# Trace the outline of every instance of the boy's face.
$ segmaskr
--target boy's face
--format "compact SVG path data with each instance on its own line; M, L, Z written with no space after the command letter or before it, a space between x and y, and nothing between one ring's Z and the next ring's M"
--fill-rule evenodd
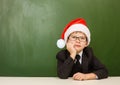
M84 49L87 45L88 42L87 41L86 35L84 33L76 31L76 32L71 33L68 39L67 44L68 42L73 44L73 46L77 52L78 53Z

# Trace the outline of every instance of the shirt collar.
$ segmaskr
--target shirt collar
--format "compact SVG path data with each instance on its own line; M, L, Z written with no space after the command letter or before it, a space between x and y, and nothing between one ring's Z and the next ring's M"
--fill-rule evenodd
M79 53L79 54L82 58L83 50Z

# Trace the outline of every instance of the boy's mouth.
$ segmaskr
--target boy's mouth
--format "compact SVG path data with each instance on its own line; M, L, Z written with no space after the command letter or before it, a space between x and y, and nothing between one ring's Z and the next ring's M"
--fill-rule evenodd
M75 45L75 47L82 47L79 45Z

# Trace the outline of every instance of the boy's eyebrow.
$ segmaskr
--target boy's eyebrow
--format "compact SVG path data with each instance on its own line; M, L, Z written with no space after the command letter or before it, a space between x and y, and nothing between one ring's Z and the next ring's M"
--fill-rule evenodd
M78 36L72 35L70 36L79 37L86 37L84 36Z

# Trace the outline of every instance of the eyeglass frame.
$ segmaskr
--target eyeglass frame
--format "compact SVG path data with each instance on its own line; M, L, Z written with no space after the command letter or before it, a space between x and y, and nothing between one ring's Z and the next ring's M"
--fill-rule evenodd
M69 39L73 41L76 41L77 39L81 42L89 41L87 39L87 37L82 38L84 37L82 36L78 36L80 37L70 35L68 38Z

